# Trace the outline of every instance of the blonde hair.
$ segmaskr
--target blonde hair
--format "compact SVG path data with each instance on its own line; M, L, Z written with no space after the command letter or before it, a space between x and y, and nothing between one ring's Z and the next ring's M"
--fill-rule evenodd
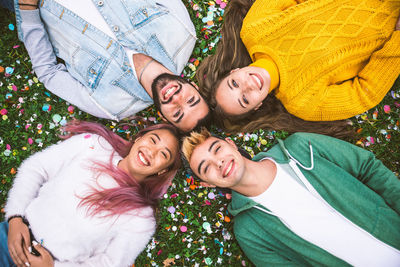
M189 163L191 158L191 157L195 148L203 143L210 137L211 137L211 134L206 128L202 127L200 131L201 132L194 132L196 131L191 132L190 136L185 137L183 141L182 147L182 151L185 158Z

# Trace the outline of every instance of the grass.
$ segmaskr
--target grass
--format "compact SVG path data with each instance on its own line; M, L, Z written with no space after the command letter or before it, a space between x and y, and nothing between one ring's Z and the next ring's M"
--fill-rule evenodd
M138 129L121 127L115 122L97 119L79 110L68 103L47 91L34 75L28 55L22 43L18 41L13 14L0 8L0 162L0 196L1 218L4 218L3 210L7 195L20 163L30 155L58 141L59 127L73 118L97 121L113 129L122 136L128 137ZM136 259L136 266L165 266L169 264L176 266L252 266L239 247L232 233L233 217L225 211L230 195L224 192L199 186L188 171L182 169L162 201L160 208L160 218L157 232L142 254ZM359 132L359 137L352 142L374 152L383 163L398 175L400 171L400 124L400 79L396 83L379 106L352 119L354 128ZM219 38L219 30L222 20L223 9L217 0L213 2L186 0L186 4L196 28L198 41L189 63L185 69L184 75L193 79L196 68L203 58L211 53ZM276 138L284 138L288 134L281 132L268 132L260 130L253 133L245 133L237 135L229 135L239 145L243 147L251 154L267 150L274 142ZM153 106L138 114L151 120L159 120ZM217 128L213 130L222 136L228 136Z

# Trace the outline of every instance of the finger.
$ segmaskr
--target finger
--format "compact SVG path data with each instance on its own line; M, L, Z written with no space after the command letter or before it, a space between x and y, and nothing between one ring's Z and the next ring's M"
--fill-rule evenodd
M18 257L16 257L16 253L13 247L14 246L9 245L9 250L10 256L15 264L18 266L20 265Z
M34 247L41 255L42 256L46 255L47 253L48 255L48 251L38 243L35 241L32 242Z
M16 256L18 259L18 263L22 266L26 265L27 262L28 264L28 260L26 255L23 249L23 245L22 243L17 246L14 246L15 250Z
M9 248L10 255L13 261L18 267L22 266L23 263L22 262L18 256L17 257L17 253L15 249L14 245L10 245Z
M31 247L27 247L29 248L24 248L26 254L29 262L26 263L29 265L24 264L28 267L29 267L31 262L34 262L37 257L38 259L38 257L32 254L31 253Z
M31 242L30 237L29 231L27 227L25 232L24 230L22 233L22 234L24 242L24 244L26 248L30 247Z

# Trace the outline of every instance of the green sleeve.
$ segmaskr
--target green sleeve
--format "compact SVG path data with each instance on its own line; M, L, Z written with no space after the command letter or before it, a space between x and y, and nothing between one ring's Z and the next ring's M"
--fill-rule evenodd
M296 133L287 139L284 143L288 142L288 146L294 145L299 149L296 149L297 153L304 153L304 151L309 151L308 144L308 140L313 147L314 153L318 154L342 168L359 180L382 197L391 208L400 214L400 181L380 160L376 159L373 153L344 141L327 136L317 134L303 133ZM296 138L300 138L307 142L301 142Z
M243 227L241 230L237 229L237 222L235 222L235 236L241 248L250 261L257 266L299 266L289 259L281 255L270 247L269 248L268 243L264 238L254 234L249 227Z

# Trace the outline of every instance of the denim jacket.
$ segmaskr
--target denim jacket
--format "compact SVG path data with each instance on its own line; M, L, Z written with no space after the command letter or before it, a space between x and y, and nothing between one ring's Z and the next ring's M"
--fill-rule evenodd
M93 1L99 11L118 39L116 41L53 0L39 0L41 18L45 23L47 32L56 56L64 60L67 70L72 77L80 82L94 103L106 113L105 117L118 120L132 115L153 103L151 98L140 84L133 73L127 56L124 47L134 50L152 57L174 73L178 74L182 71L192 52L196 39L195 35L190 29L193 25L185 25L165 7L154 0L103 0ZM25 41L21 29L21 17L17 1L14 1L20 40ZM68 101L68 96L62 97L62 93L55 93ZM90 107L81 109L90 112Z

